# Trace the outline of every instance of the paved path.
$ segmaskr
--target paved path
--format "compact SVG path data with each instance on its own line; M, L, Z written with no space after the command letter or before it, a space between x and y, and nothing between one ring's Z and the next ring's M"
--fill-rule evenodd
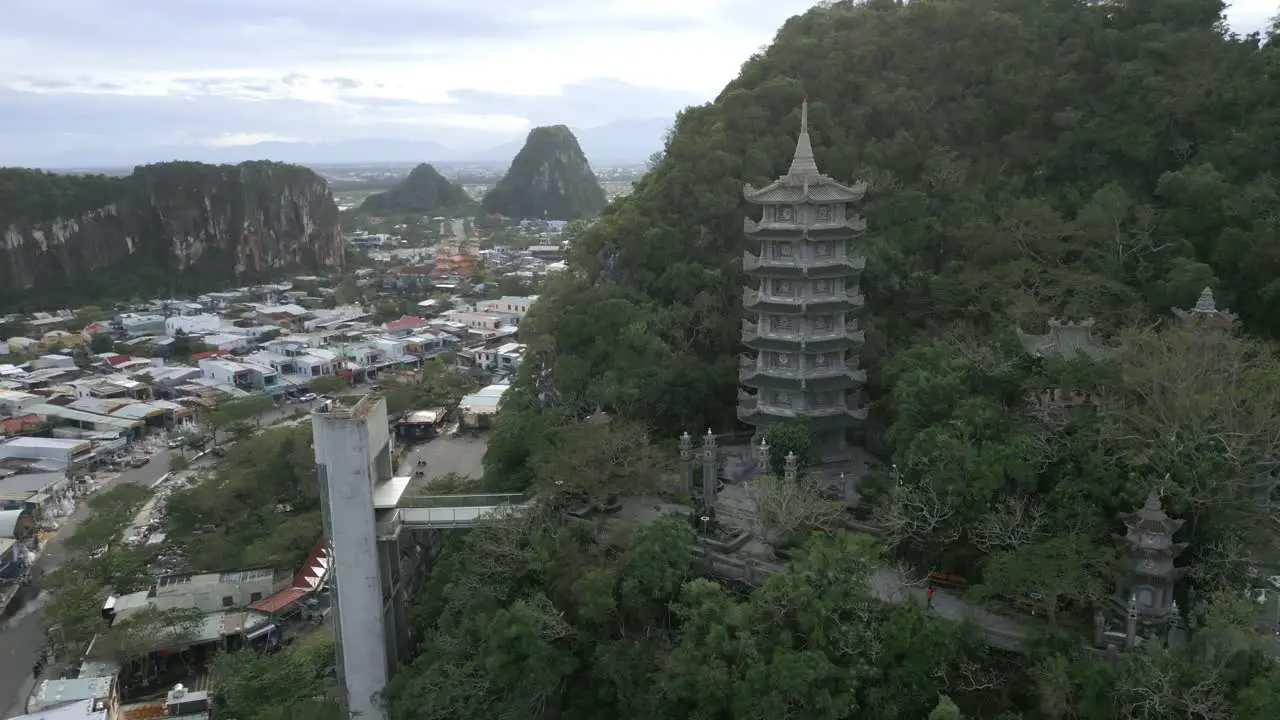
M932 614L956 622L972 620L986 633L988 644L1006 650L1019 651L1029 632L1036 624L1032 618L1003 615L966 602L962 595L944 589L936 588L933 598ZM927 604L926 587L906 582L897 570L890 568L879 568L867 581L872 596L882 601L896 603L914 602L922 606Z
M483 459L487 445L487 436L464 433L456 436L443 434L429 441L418 443L406 452L397 471L398 475L412 477L417 468L417 460L424 460L427 464L422 468L426 477L414 479L408 494L420 489L438 477L451 473L479 479L483 474Z
M31 670L40 649L46 644L43 614L44 598L43 594L0 626L0 709L8 712L1 717L7 718L23 714L26 700L34 686ZM86 502L81 501L73 514L64 520L58 533L47 541L36 563L37 567L45 571L55 569L75 557L77 553L64 545L74 531L91 513ZM132 483L151 488L169 468L169 452L161 452L147 465L141 468L128 470L97 488L97 492L103 492L123 483Z

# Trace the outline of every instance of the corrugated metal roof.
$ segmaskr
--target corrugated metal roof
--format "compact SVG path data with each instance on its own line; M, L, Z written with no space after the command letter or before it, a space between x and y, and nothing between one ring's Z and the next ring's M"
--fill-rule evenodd
M120 408L111 413L111 417L116 417L135 420L139 420L164 414L166 409L147 403L134 403Z
M0 538L15 538L17 525L19 521L23 516L26 511L19 509L13 510L0 510Z
M54 680L44 680L37 687L28 704L29 709L36 711L62 704L111 696L113 678L94 677L96 678L85 678Z
M55 417L80 422L85 422L125 429L131 429L142 426L141 422L137 421L80 411L68 408L44 404L31 406L28 410L41 415Z

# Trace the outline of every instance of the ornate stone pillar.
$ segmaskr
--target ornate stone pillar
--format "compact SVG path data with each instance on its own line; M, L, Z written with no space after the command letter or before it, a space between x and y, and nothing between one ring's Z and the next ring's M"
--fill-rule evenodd
M1125 649L1130 650L1134 649L1137 645L1138 612L1136 594L1131 594L1128 603L1126 622Z
M798 477L798 459L793 452L789 452L785 458L784 473L784 480L788 482L796 482Z
M760 475L768 475L772 474L770 455L770 448L766 439L762 438L758 448L757 465Z
M1166 644L1169 649L1173 649L1181 647L1185 644L1188 638L1187 626L1176 601L1171 604L1171 609L1167 631Z
M693 480L693 470L692 439L690 434L686 431L679 437L679 446L680 464L684 490L693 498L695 491Z
M707 433L704 437L703 453L703 476L702 503L705 508L709 509L714 506L717 486L717 450L715 437L709 427Z

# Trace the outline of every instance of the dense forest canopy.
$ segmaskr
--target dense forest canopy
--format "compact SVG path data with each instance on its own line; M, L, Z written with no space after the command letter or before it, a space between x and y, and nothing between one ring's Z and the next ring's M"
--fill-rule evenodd
M456 185L440 174L432 165L424 163L414 167L406 177L389 190L368 196L359 207L359 212L379 214L464 214L475 209L476 204L461 186Z
M1011 663L915 618L874 609L855 653L788 644L799 635L831 641L818 579L843 583L805 563L728 604L688 573L673 529L658 573L624 555L597 559L595 547L541 526L523 532L530 549L496 569L482 537L454 550L420 616L428 651L388 695L393 716L506 716L801 717L1264 718L1280 713L1272 643L1254 631L1258 607L1244 598L1278 567L1275 468L1280 457L1280 366L1276 357L1279 248L1280 46L1225 31L1221 1L872 0L828 3L790 21L713 103L681 112L664 152L628 198L614 203L572 245L572 269L546 289L520 330L532 350L489 443L486 483L511 490L554 483L552 454L582 477L608 476L609 455L573 447L584 432L608 434L596 447L621 447L621 436L571 423L604 408L619 426L671 448L681 431L732 430L740 336L743 235L743 184L761 186L786 171L805 96L818 166L839 181L867 181L867 356L875 405L869 436L886 469L864 480L860 511L881 533L886 558L969 577L972 602L1016 602L1072 634L1048 639ZM1150 498L1181 521L1183 579L1176 593L1195 640L1182 649L1152 648L1110 660L1084 651L1092 608L1109 606L1116 585L1118 518ZM1054 318L1093 322L1093 358L1028 351ZM1239 318L1233 331L1213 330L1231 314L1170 312L1195 306L1206 288ZM896 691L876 696L865 666L898 668ZM848 559L869 557L839 538L809 546ZM662 588L648 608L630 596L647 582ZM480 597L462 592L496 576L506 583ZM806 624L789 635L759 637L792 620ZM750 621L756 602L775 610L768 623ZM791 582L811 584L804 601L784 595ZM923 654L954 665L919 668ZM603 674L629 680L616 691Z
M570 221L593 217L606 205L606 197L575 136L566 125L533 128L502 179L483 197L482 206L486 212L519 219L540 218Z

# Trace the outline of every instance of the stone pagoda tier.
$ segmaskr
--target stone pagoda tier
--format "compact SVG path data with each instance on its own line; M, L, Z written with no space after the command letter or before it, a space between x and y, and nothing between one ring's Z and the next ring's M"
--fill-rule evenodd
M1166 620L1174 606L1174 586L1183 573L1182 569L1175 567L1175 561L1187 544L1174 542L1173 537L1186 521L1172 519L1164 512L1159 494L1153 489L1141 509L1122 518L1127 530L1124 536L1117 538L1127 566L1127 571L1118 584L1115 599L1116 604L1126 606L1133 601L1141 617L1156 620Z
M809 138L807 100L802 107L800 134L789 172L764 188L744 187L744 197L761 208L760 221L744 220L745 234L758 243L759 255L744 253L744 270L757 287L744 288L742 340L751 352L742 356L738 381L749 390L739 392L738 419L759 429L795 417L808 418L816 434L815 443L824 460L839 460L849 457L848 431L864 421L867 413L860 400L865 374L860 368L860 351L865 339L855 315L864 303L858 281L866 261L857 243L867 226L852 205L864 197L866 184L846 186L819 172Z

